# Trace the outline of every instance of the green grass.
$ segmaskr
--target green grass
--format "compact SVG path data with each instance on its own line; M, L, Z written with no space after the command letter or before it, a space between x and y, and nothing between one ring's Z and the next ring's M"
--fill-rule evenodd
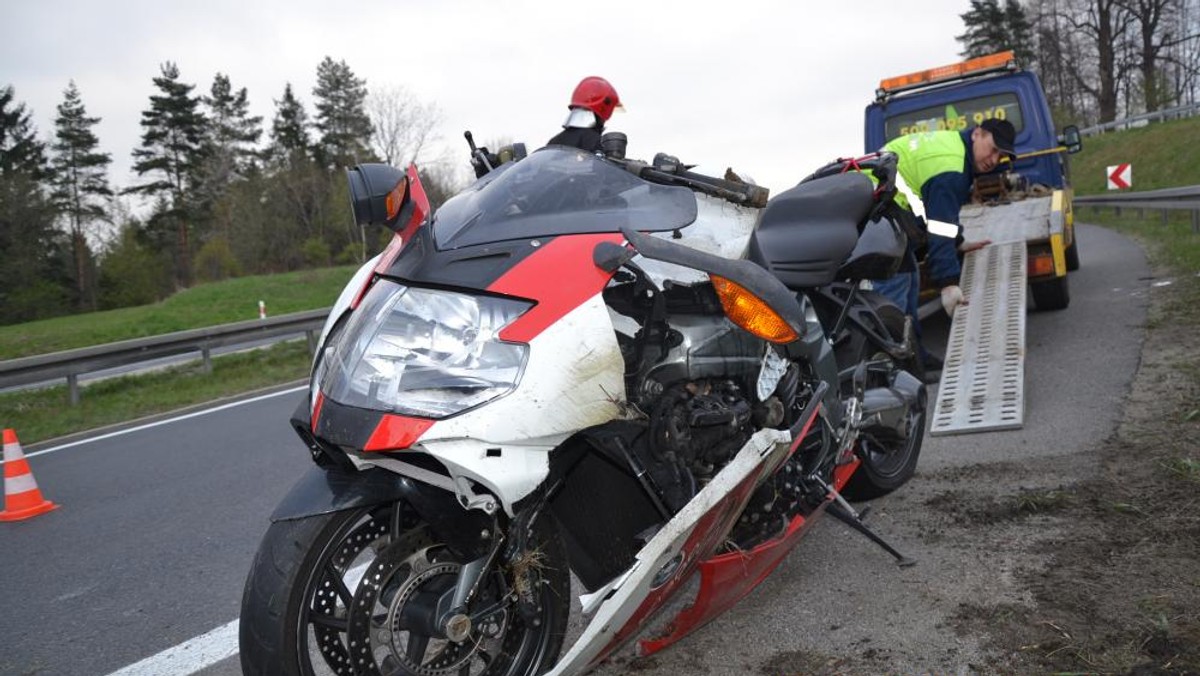
M1164 467L1173 474L1185 480L1200 484L1200 460L1187 457L1175 457L1165 462Z
M1013 498L1012 509L1018 514L1026 515L1047 513L1059 511L1065 508L1072 500L1071 494L1065 490L1058 489L1054 490L1022 490Z
M1081 195L1107 193L1105 168L1127 162L1132 163L1132 190L1141 191L1200 184L1200 163L1197 159L1197 149L1200 145L1200 116L1185 119L1150 124L1144 127L1083 138L1083 151L1070 157L1071 177L1076 193Z
M0 360L58 351L258 318L258 300L265 301L268 317L331 306L355 270L354 265L271 275L246 277L200 285L180 292L157 304L106 311L81 314L0 327Z
M1071 157L1072 182L1078 194L1109 194L1105 182L1106 167L1125 162L1133 163L1133 191L1141 191L1200 184L1200 162L1196 158L1196 148L1200 146L1200 117L1149 124L1145 127L1084 138L1083 151ZM1193 227L1191 213L1186 211L1168 212L1165 222L1161 211L1123 209L1119 216L1110 208L1097 209L1077 204L1076 219L1081 222L1098 224L1130 236L1141 243L1156 266L1167 269L1184 292L1164 315L1171 322L1192 321L1200 315L1200 235Z
M1123 233L1139 241L1155 261L1171 269L1176 275L1187 276L1189 272L1193 278L1200 269L1200 234L1193 229L1190 212L1184 211L1169 212L1166 224L1162 220L1161 212L1146 210L1140 218L1135 210L1124 209L1118 217L1110 208L1093 209L1084 205L1077 205L1076 218L1078 222L1097 224Z
M272 347L214 358L212 373L205 374L200 363L192 363L157 372L108 379L82 387L80 405L70 406L65 386L11 393L0 394L0 427L16 429L22 443L27 444L159 413L305 378L308 374L310 360L305 340L277 344Z

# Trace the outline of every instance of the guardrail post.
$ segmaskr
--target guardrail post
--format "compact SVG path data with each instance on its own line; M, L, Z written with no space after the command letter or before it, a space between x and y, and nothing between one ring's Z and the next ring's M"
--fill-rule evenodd
M203 367L202 366L204 374L211 374L212 372L211 349L206 342L201 348Z
M1161 216L1162 224L1164 227L1168 225L1169 219L1169 212L1166 208L1161 210Z
M69 396L69 401L72 406L79 404L80 398L78 383L78 378L77 374L69 374L67 377L67 381Z
M1192 210L1191 214L1192 218L1192 232L1195 234L1200 234L1200 210Z
M1113 209L1113 213L1114 217L1119 217L1121 214L1121 207L1119 206L1114 206Z
M315 354L315 351L317 347L317 338L315 330L309 330L304 333L306 333L308 352L310 356Z

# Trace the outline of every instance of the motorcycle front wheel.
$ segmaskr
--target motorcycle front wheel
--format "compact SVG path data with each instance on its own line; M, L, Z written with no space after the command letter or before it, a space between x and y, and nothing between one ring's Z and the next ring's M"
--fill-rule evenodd
M569 575L564 548L550 519L540 518L528 554L511 567L496 566L485 576L468 609L472 627L464 640L452 641L436 628L439 603L453 588L464 561L433 536L429 527L403 502L272 523L263 539L244 590L239 637L242 672L247 675L396 674L419 676L492 676L541 673L551 667L561 650L569 608ZM523 612L517 598L532 592L535 602L523 605L537 610Z

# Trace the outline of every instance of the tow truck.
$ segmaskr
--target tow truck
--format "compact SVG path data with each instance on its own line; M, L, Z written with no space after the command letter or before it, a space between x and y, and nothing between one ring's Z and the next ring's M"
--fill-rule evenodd
M1023 426L1026 286L1037 310L1063 310L1069 305L1068 273L1081 265L1075 233L1067 155L1081 150L1080 133L1075 125L1056 130L1041 83L1034 72L1021 69L1011 50L881 80L874 100L865 111L865 149L870 153L900 135L946 130L966 131L990 118L1009 120L1016 130L1016 159L993 172L976 177L972 190L972 202L961 209L960 220L966 242L990 240L991 244L965 256L960 284L966 302L954 310L937 402L932 416L931 435L1018 428ZM936 289L925 289L920 314L923 319L940 310L941 302Z

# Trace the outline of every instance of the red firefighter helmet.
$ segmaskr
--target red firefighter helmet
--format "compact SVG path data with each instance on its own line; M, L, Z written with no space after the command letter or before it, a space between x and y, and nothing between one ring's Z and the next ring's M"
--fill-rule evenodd
M621 103L614 87L606 79L596 76L589 76L580 81L573 92L569 106L571 108L579 107L592 111L603 121L608 121L616 107L620 107Z

